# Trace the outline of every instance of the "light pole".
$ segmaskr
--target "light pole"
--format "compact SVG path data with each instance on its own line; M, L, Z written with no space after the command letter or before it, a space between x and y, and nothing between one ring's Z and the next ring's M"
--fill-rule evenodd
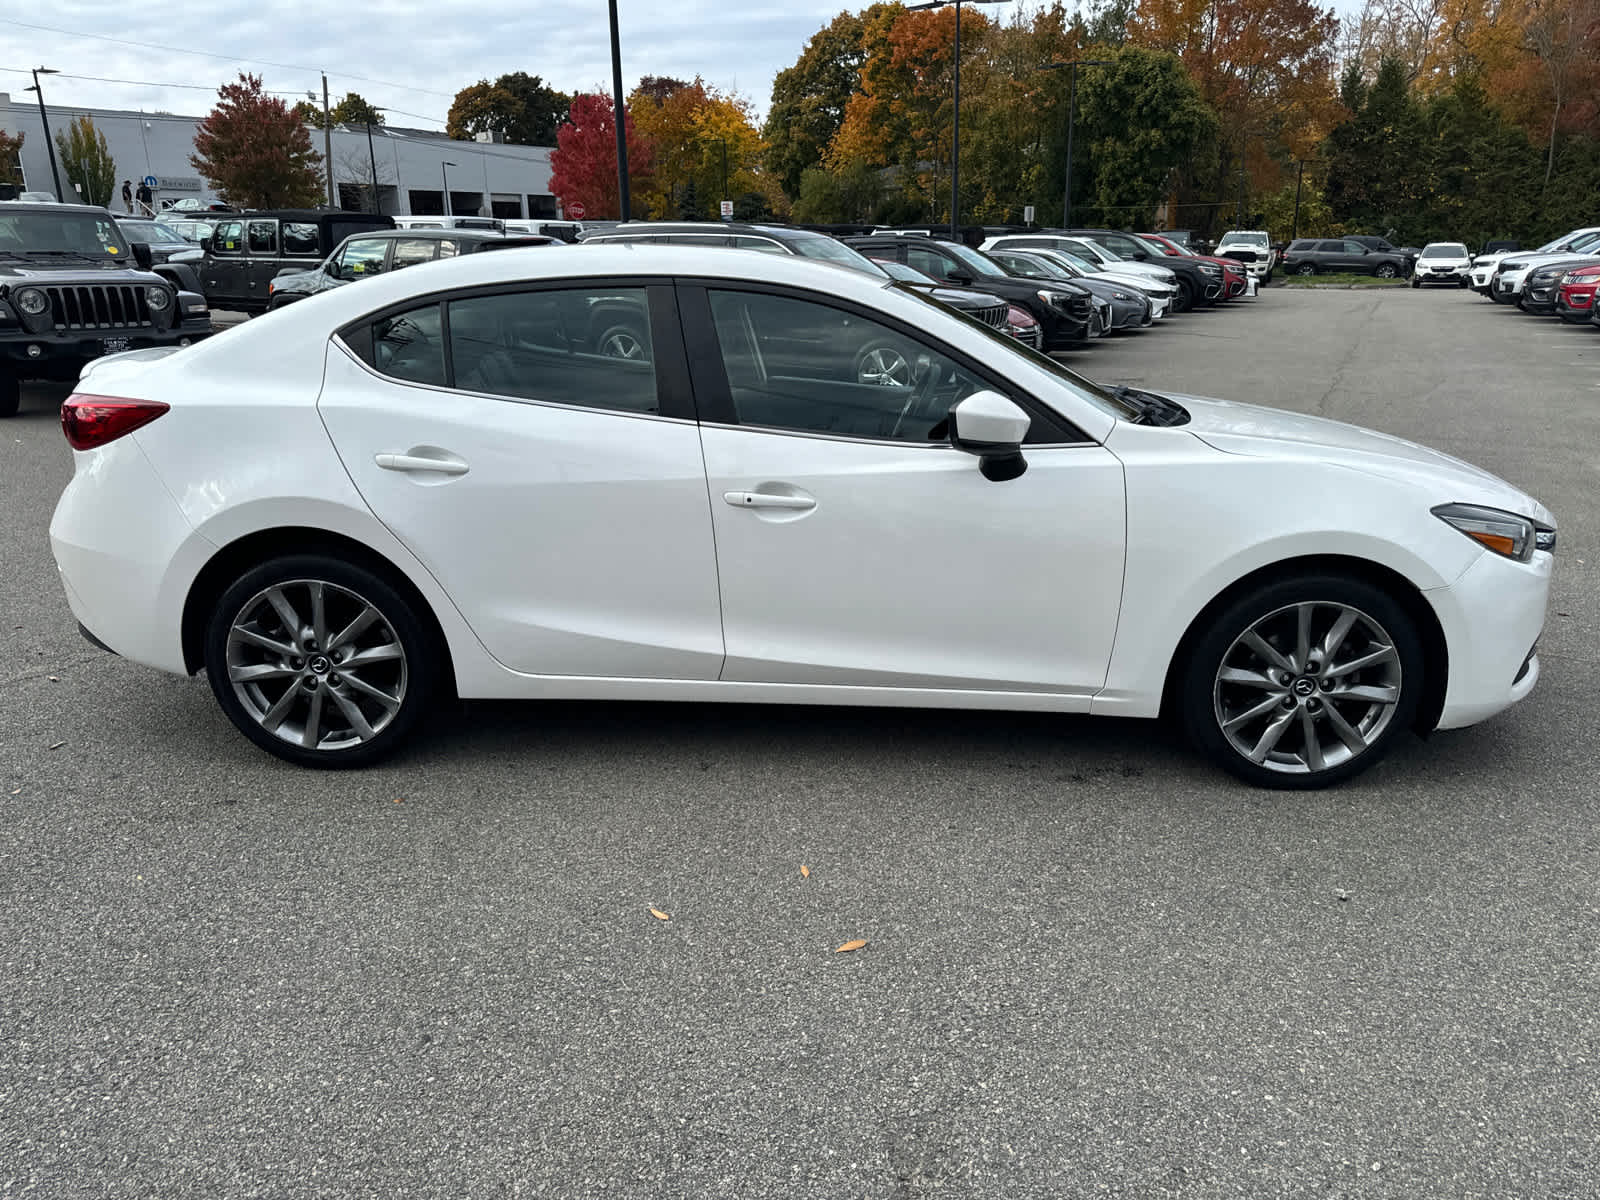
M369 115L365 122L367 138L369 146L369 161L370 165L374 214L381 214L381 203L372 134L372 122Z
M41 66L32 69L33 86L24 89L37 93L43 131L49 158L56 197L58 201L65 202L60 180L54 148L48 124L45 104L39 80L41 74L56 74L58 70Z
M953 50L953 123L952 138L950 231L952 239L959 239L959 136L961 4L964 0L954 0L956 15ZM930 10L945 6L953 0L928 0L930 2L906 6L908 11ZM982 4L1004 3L1008 0L966 0L967 3Z
M1308 160L1297 160L1297 176L1295 200L1292 223L1292 228L1290 242L1294 241L1298 236L1298 218L1301 201L1301 187L1303 179L1304 166L1309 162L1315 164L1324 161L1319 159L1312 159Z
M622 222L630 221L629 183L625 128L626 116L622 82L619 31L616 0L609 0L609 14L614 96L614 114L619 192L619 214Z
M450 161L441 161L441 172L443 207L443 216L452 216L450 197L448 190L447 175L447 168L458 165Z
M1071 229L1071 222L1073 151L1077 70L1079 66L1096 66L1113 65L1111 60L1073 60L1069 62L1056 62L1041 65L1040 70L1069 69L1069 103L1067 127L1065 177L1063 215L1063 229Z

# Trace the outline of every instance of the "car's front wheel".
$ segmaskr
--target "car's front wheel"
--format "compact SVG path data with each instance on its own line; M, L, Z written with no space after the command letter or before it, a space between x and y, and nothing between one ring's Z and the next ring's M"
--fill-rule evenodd
M5 373L0 373L0 418L6 418L16 415L20 407L20 382L15 376Z
M413 604L385 579L369 569L321 554L282 556L247 571L226 588L214 606L205 634L205 665L215 696L234 724L261 748L297 764L323 767L358 766L375 761L397 750L429 705L437 683L442 655Z
M1222 767L1250 783L1272 788L1302 789L1326 786L1353 776L1379 760L1399 733L1413 724L1424 682L1422 644L1413 619L1390 594L1363 580L1328 575L1305 575L1263 585L1236 598L1211 620L1195 642L1181 678L1181 718L1192 741Z
M1377 278L1386 279L1390 279L1395 278L1398 274L1398 270L1394 264L1390 263L1379 264L1374 273Z

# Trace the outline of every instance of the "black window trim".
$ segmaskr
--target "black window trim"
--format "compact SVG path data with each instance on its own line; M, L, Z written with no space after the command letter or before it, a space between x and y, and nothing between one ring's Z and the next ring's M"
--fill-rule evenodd
M681 324L672 278L659 276L597 276L513 281L499 284L470 286L425 296L414 296L369 312L337 329L333 336L369 371L392 384L440 389L507 402L654 420L695 421L699 420L684 341L679 331ZM630 289L646 291L659 412L650 413L475 391L456 386L449 325L450 302L500 295L542 291L601 290ZM419 384L377 371L371 327L385 318L427 307L430 302L441 305L441 337L443 341L445 384L439 385Z
M1057 411L1015 382L1003 378L959 348L944 343L932 344L925 333L895 316L838 296L786 285L731 279L679 277L677 281L678 308L702 423L785 436L797 436L860 443L950 450L949 442L919 442L758 425L743 425L737 418L709 300L709 290L731 290L783 297L842 309L889 328L933 352L941 354L1023 408L1033 422L1045 422L1064 436L1056 440L1024 443L1030 449L1037 449L1100 444Z

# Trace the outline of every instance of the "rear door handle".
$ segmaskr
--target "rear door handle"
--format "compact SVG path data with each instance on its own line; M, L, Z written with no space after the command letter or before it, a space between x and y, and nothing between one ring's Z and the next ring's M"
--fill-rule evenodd
M740 508L762 508L796 510L808 510L815 507L816 502L812 497L772 493L739 491L724 492L724 500L730 505Z
M409 454L386 452L376 454L374 460L377 466L383 469L405 472L423 471L455 476L463 475L470 469L466 463L456 460Z

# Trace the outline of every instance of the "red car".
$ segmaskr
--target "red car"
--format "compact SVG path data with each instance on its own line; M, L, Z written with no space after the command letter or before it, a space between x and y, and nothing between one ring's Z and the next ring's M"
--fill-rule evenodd
M1556 305L1556 312L1564 322L1578 324L1590 322L1595 310L1595 294L1600 285L1600 264L1576 268L1563 276L1558 287Z
M1153 234L1137 234L1139 238L1161 253L1170 256L1191 258L1221 266L1224 272L1224 286L1222 295L1217 299L1230 299L1246 293L1248 286L1246 279L1246 269L1243 263L1236 259L1199 255L1159 235Z

